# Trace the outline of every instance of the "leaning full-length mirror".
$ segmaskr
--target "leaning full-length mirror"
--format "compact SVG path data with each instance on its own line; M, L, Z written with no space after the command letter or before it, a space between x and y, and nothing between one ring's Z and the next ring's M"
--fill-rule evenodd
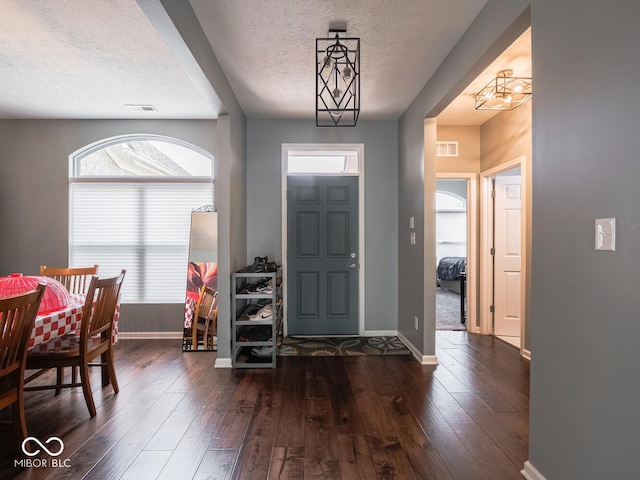
M191 212L191 223L184 324L183 351L192 351L217 350L217 314L218 310L217 293L217 275L218 271L217 252L217 215L212 206L207 206Z

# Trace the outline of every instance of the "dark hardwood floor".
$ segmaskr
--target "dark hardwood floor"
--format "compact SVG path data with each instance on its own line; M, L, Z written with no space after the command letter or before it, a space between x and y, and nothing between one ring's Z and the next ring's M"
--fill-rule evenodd
M92 374L98 416L91 420L80 389L66 390L55 398L52 391L26 392L26 411L29 434L43 441L55 435L64 441L64 452L57 457L42 454L34 458L31 468L18 468L10 428L0 424L0 478L33 479L272 479L461 479L522 479L519 473L528 457L529 365L514 348L490 336L469 335L465 332L437 331L438 367L424 367L411 357L279 357L277 369L234 370L213 368L216 353L182 353L179 341L157 340L122 340L115 346L120 393L115 395L110 387L101 390L98 370ZM9 418L5 409L0 419ZM55 458L59 466L50 466Z

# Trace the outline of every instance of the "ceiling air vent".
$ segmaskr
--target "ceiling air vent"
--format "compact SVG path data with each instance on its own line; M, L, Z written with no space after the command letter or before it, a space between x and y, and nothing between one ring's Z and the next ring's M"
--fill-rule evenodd
M436 142L437 147L437 151L436 155L446 157L458 157L458 142Z
M125 106L129 111L136 112L154 112L158 110L152 105L144 105L130 104L126 104Z

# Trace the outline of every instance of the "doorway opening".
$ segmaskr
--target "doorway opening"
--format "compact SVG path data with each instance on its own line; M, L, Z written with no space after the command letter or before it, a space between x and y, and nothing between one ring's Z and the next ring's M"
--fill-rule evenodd
M467 182L463 179L436 179L436 186L436 280L436 330L466 330L466 291L467 239Z
M364 334L364 161L362 144L284 144L282 150L283 172L282 187L283 273L284 335L311 336L356 336Z
M477 306L476 283L477 248L476 243L477 219L477 184L476 173L438 173L436 181L436 270L435 274L436 290L436 330L456 330L476 332Z
M526 271L524 257L526 250L526 223L524 219L526 157L520 157L508 163L482 173L481 203L482 207L481 230L481 282L480 321L481 333L491 334L523 351L525 326L526 282Z

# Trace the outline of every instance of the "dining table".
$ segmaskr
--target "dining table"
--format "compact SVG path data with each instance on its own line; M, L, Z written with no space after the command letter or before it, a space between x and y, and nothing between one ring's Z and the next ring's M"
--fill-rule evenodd
M46 343L52 348L59 347L61 344L56 343L55 339L62 341L62 337L67 334L78 331L80 327L82 319L82 313L85 301L85 295L81 294L71 294L71 302L59 310L43 314L36 317L28 347L30 349L34 348ZM120 302L118 302L114 316L114 322L112 332L112 343L116 344L118 335L118 324L120 309Z

